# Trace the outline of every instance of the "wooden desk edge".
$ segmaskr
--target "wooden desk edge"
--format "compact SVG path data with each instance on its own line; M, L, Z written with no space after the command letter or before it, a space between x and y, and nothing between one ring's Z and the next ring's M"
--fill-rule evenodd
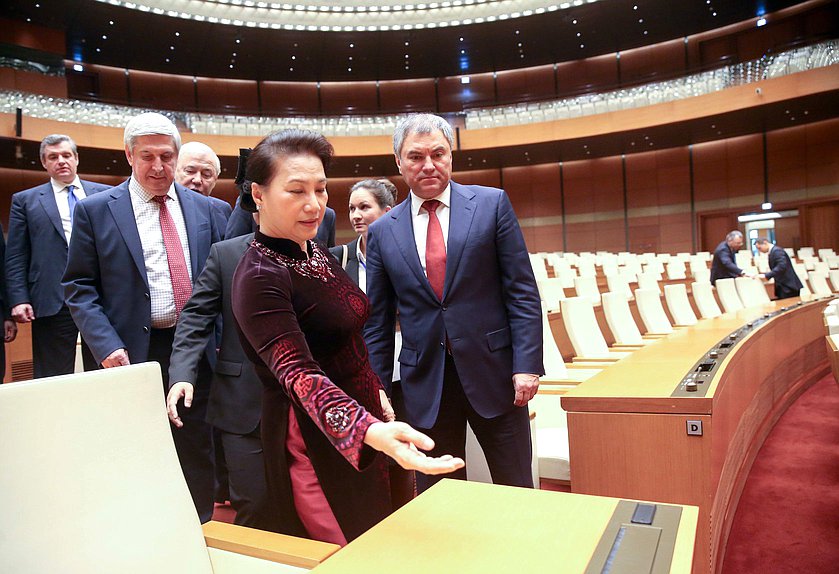
M341 548L337 545L254 529L216 521L211 521L202 525L204 536L207 546L256 558L310 569L316 566Z

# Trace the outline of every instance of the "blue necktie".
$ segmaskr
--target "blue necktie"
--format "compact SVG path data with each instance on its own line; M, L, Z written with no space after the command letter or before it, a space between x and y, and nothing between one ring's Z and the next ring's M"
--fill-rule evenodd
M74 194L75 185L68 185L66 188L68 192L68 202L70 217L71 226L72 225L74 210L75 206L78 201Z

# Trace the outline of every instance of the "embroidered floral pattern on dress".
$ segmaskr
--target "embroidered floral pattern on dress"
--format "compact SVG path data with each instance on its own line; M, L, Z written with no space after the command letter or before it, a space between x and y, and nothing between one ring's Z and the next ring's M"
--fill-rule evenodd
M256 240L253 240L251 245L265 255L271 258L304 277L320 280L325 283L335 277L330 267L327 257L331 257L319 249L314 245L312 245L312 255L306 259L296 259L277 252L273 250Z
M344 434L351 422L351 419L349 409L345 406L336 406L328 409L325 414L325 420L328 427L336 434Z

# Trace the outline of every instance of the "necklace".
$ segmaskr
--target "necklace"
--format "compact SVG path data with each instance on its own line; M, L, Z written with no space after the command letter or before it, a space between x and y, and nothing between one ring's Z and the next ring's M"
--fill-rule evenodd
M263 254L273 259L284 266L304 277L315 279L326 282L331 278L335 278L325 254L319 249L312 244L312 255L304 260L299 260L277 252L254 239L250 244Z

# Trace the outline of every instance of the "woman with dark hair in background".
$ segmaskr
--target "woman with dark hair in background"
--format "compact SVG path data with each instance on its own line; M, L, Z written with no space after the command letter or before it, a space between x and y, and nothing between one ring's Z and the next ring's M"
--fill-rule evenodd
M406 468L430 474L449 473L463 466L463 460L448 456L429 458L418 450L432 448L432 440L400 422L384 422L383 390L379 380L370 368L361 330L368 315L368 300L325 249L312 241L323 216L327 198L325 171L334 151L323 135L300 130L285 130L268 136L251 151L246 172L260 217L259 227L233 278L233 310L247 351L264 385L262 432L268 487L274 496L284 532L339 544L352 540L386 516L391 510L386 459L375 451L382 451Z

